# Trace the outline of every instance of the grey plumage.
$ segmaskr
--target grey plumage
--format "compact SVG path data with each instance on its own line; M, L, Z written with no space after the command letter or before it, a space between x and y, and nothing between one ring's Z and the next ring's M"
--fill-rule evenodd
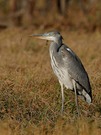
M49 52L50 52L51 64L53 70L58 79L61 86L62 98L62 111L63 113L64 96L63 86L64 86L68 89L70 89L74 91L75 93L75 100L77 108L78 113L79 113L77 97L77 95L81 95L88 103L91 103L92 101L92 95L91 88L87 72L85 71L84 67L81 62L77 55L67 46L62 42L63 39L59 32L48 32L50 33L40 34L34 34L30 36L32 36L43 39L50 40L52 41L50 45Z

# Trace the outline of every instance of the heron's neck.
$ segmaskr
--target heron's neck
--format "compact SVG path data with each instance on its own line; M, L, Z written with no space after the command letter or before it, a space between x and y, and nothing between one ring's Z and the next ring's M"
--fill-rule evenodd
M54 42L60 47L62 44L62 38L61 37L59 38L55 38Z
M62 40L59 40L51 42L50 47L50 51L53 52L58 52L60 47L62 46Z
M62 43L57 43L53 41L54 42L51 42L49 50L50 54L51 62L53 59L53 57L57 57L57 55L59 51L60 47L61 49Z

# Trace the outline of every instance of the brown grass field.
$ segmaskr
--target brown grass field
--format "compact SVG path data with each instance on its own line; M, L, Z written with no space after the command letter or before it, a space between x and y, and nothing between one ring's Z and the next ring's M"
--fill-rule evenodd
M61 117L60 109L61 111L61 97L60 86L57 79L53 73L50 65L49 48L49 43L46 45L46 41L35 39L27 36L33 33L41 33L46 31L30 29L26 30L11 28L0 32L0 135L101 135L101 33L97 32L93 33L76 32L60 31L64 38L64 42L69 45L69 47L73 49L80 58L86 69L88 73L90 80L92 88L93 98L93 105L89 105L83 101L79 97L79 103L81 114L80 118L77 117L76 109L74 99L74 93L69 90L65 90L65 108L64 113Z

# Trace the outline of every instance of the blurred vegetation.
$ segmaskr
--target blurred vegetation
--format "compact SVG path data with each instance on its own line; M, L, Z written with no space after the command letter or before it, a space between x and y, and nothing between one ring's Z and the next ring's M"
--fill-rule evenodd
M48 27L52 27L52 26L58 29L76 30L80 29L78 30L92 31L101 30L101 1L99 0L36 0L0 0L0 28L6 28L12 26L22 26L27 27L32 26L36 28L40 28L43 29Z

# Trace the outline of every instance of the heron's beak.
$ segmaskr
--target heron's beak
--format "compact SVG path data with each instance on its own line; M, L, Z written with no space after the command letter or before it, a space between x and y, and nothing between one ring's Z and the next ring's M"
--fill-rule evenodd
M32 37L41 39L50 40L54 40L54 37L50 36L47 34L31 34L33 35L29 35Z

